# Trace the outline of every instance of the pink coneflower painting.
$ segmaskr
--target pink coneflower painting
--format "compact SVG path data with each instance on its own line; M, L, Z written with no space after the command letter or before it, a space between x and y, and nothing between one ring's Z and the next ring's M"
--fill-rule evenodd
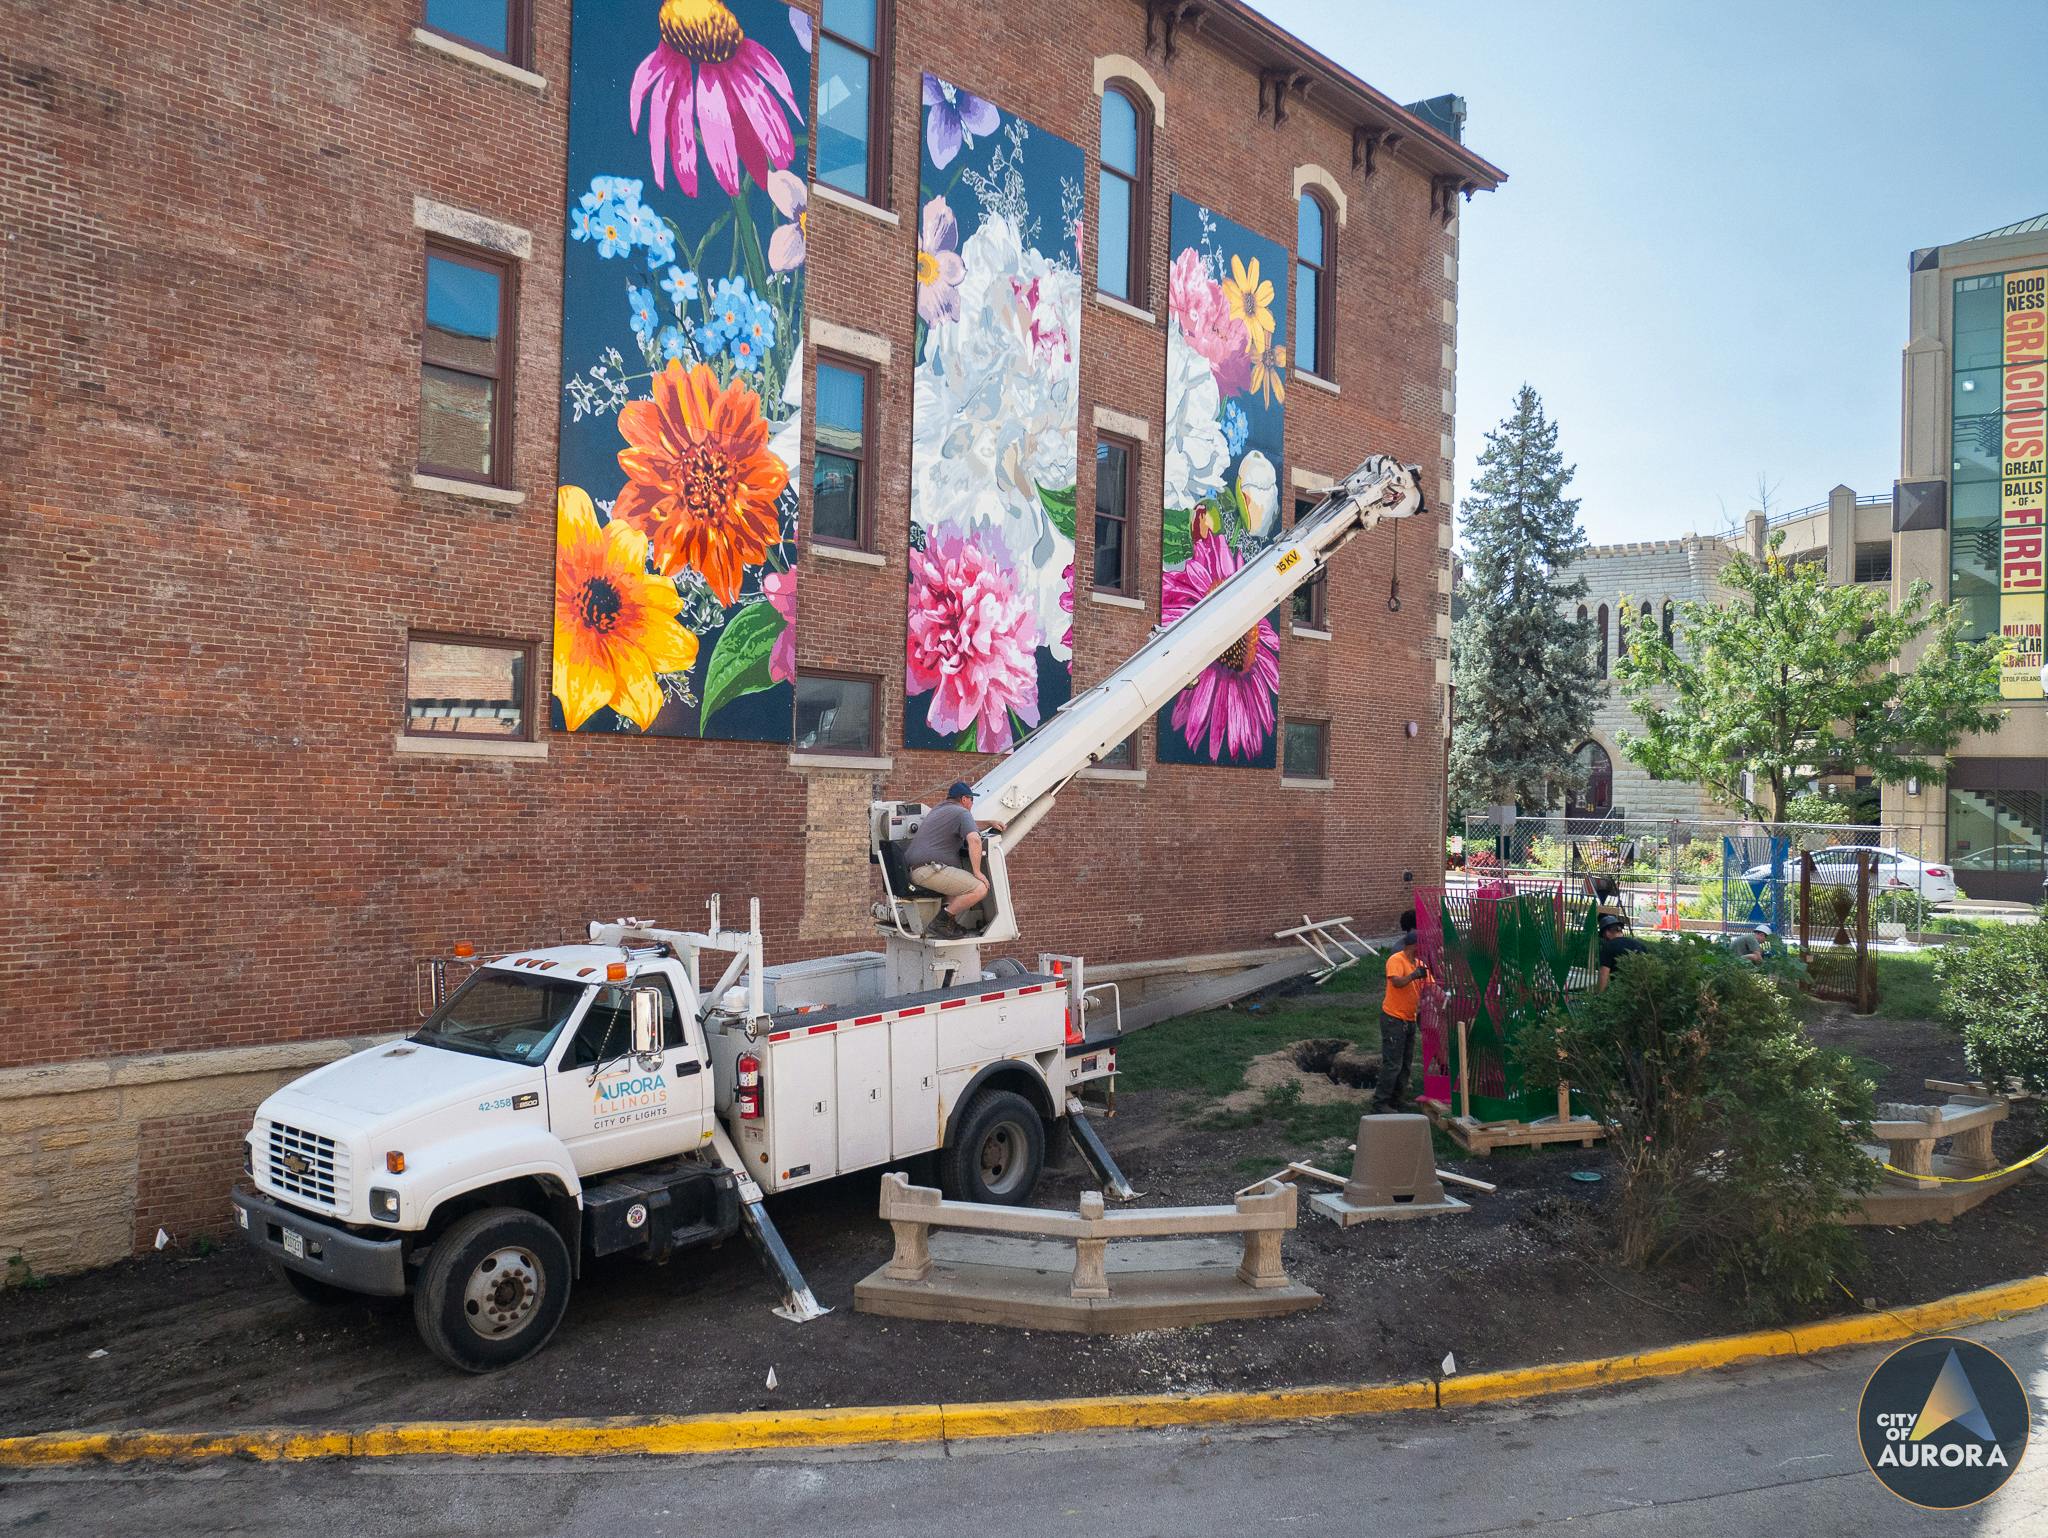
M763 593L785 623L771 650L769 668L771 682L795 681L796 601L797 576L795 571L781 572L770 570L762 576Z
M1210 761L1251 759L1263 752L1274 731L1278 676L1277 633L1269 620L1262 617L1253 629L1206 669L1176 700L1170 720L1191 750L1204 746ZM1195 540L1191 556L1178 571L1161 571L1161 625L1171 625L1243 563L1221 535L1213 535Z
M985 752L1005 751L1013 745L1012 712L1027 729L1039 723L1036 666L1037 629L1029 596L1004 558L955 525L941 525L928 533L925 549L910 552L907 687L909 695L933 694L927 717L932 730L949 736L975 729L974 750Z
M717 184L728 194L737 195L741 164L757 185L766 186L770 170L786 168L794 155L794 140L784 112L802 122L787 73L768 50L745 34L730 9L718 0L664 0L656 17L661 40L637 67L629 93L629 123L637 134L643 103L648 109L652 163L656 186L665 186L666 170L672 165L685 196L696 197L699 138Z

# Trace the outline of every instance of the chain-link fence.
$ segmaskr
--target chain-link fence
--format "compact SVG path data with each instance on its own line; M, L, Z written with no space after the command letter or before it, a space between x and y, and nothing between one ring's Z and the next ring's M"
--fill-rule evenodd
M1603 900L1619 902L1637 928L1704 928L1730 930L1765 922L1783 933L1796 908L1801 854L1813 853L1819 881L1855 883L1855 849L1877 852L1874 905L1878 940L1901 939L1939 923L1938 912L1958 896L1955 879L1939 850L1923 851L1921 826L1796 824L1670 819L1520 816L1509 827L1485 818L1467 818L1446 854L1452 884L1500 877L1559 876Z

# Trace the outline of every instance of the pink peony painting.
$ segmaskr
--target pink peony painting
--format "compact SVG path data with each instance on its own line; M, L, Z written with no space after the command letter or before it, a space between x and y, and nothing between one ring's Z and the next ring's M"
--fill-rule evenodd
M906 691L910 696L932 695L926 720L939 734L968 736L981 751L1003 751L1014 745L1011 713L1027 728L1039 722L1035 653L1038 639L1036 621L1013 568L984 541L954 526L928 532L925 549L911 551Z

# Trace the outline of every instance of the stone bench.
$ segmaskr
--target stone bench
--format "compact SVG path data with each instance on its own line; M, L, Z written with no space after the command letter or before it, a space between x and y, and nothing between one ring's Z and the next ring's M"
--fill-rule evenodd
M1281 1256L1281 1235L1297 1226L1297 1193L1292 1184L1239 1197L1229 1206L1107 1210L1101 1192L1083 1192L1075 1213L951 1201L893 1171L882 1178L879 1209L896 1242L891 1260L855 1286L856 1310L898 1317L941 1319L1098 1333L1116 1333L1291 1312L1316 1305L1320 1295L1288 1278ZM1119 1241L1144 1241L1111 1256L1108 1246Z
M1862 1145L1872 1159L1886 1165L1879 1188L1865 1198L1858 1213L1848 1219L1852 1224L1889 1225L1933 1220L1948 1222L2026 1175L2025 1169L1991 1180L1969 1180L1998 1168L1992 1145L1993 1128L2009 1115L2009 1102L1996 1096L1954 1095L1944 1104L1879 1103L1870 1124L1877 1143ZM1948 1139L1951 1152L1937 1154L1935 1144Z

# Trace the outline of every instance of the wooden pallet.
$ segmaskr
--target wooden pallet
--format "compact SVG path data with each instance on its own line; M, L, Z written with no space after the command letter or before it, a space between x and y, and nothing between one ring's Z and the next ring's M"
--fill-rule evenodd
M1570 1107L1570 1086L1562 1082L1557 1088L1557 1114L1527 1122L1513 1120L1483 1122L1471 1115L1467 1023L1457 1022L1459 1071L1456 1112L1445 1102L1424 1098L1417 1102L1430 1121L1469 1154L1484 1157L1496 1148L1541 1146L1573 1142L1586 1149L1607 1134L1604 1124L1590 1116L1572 1114Z

